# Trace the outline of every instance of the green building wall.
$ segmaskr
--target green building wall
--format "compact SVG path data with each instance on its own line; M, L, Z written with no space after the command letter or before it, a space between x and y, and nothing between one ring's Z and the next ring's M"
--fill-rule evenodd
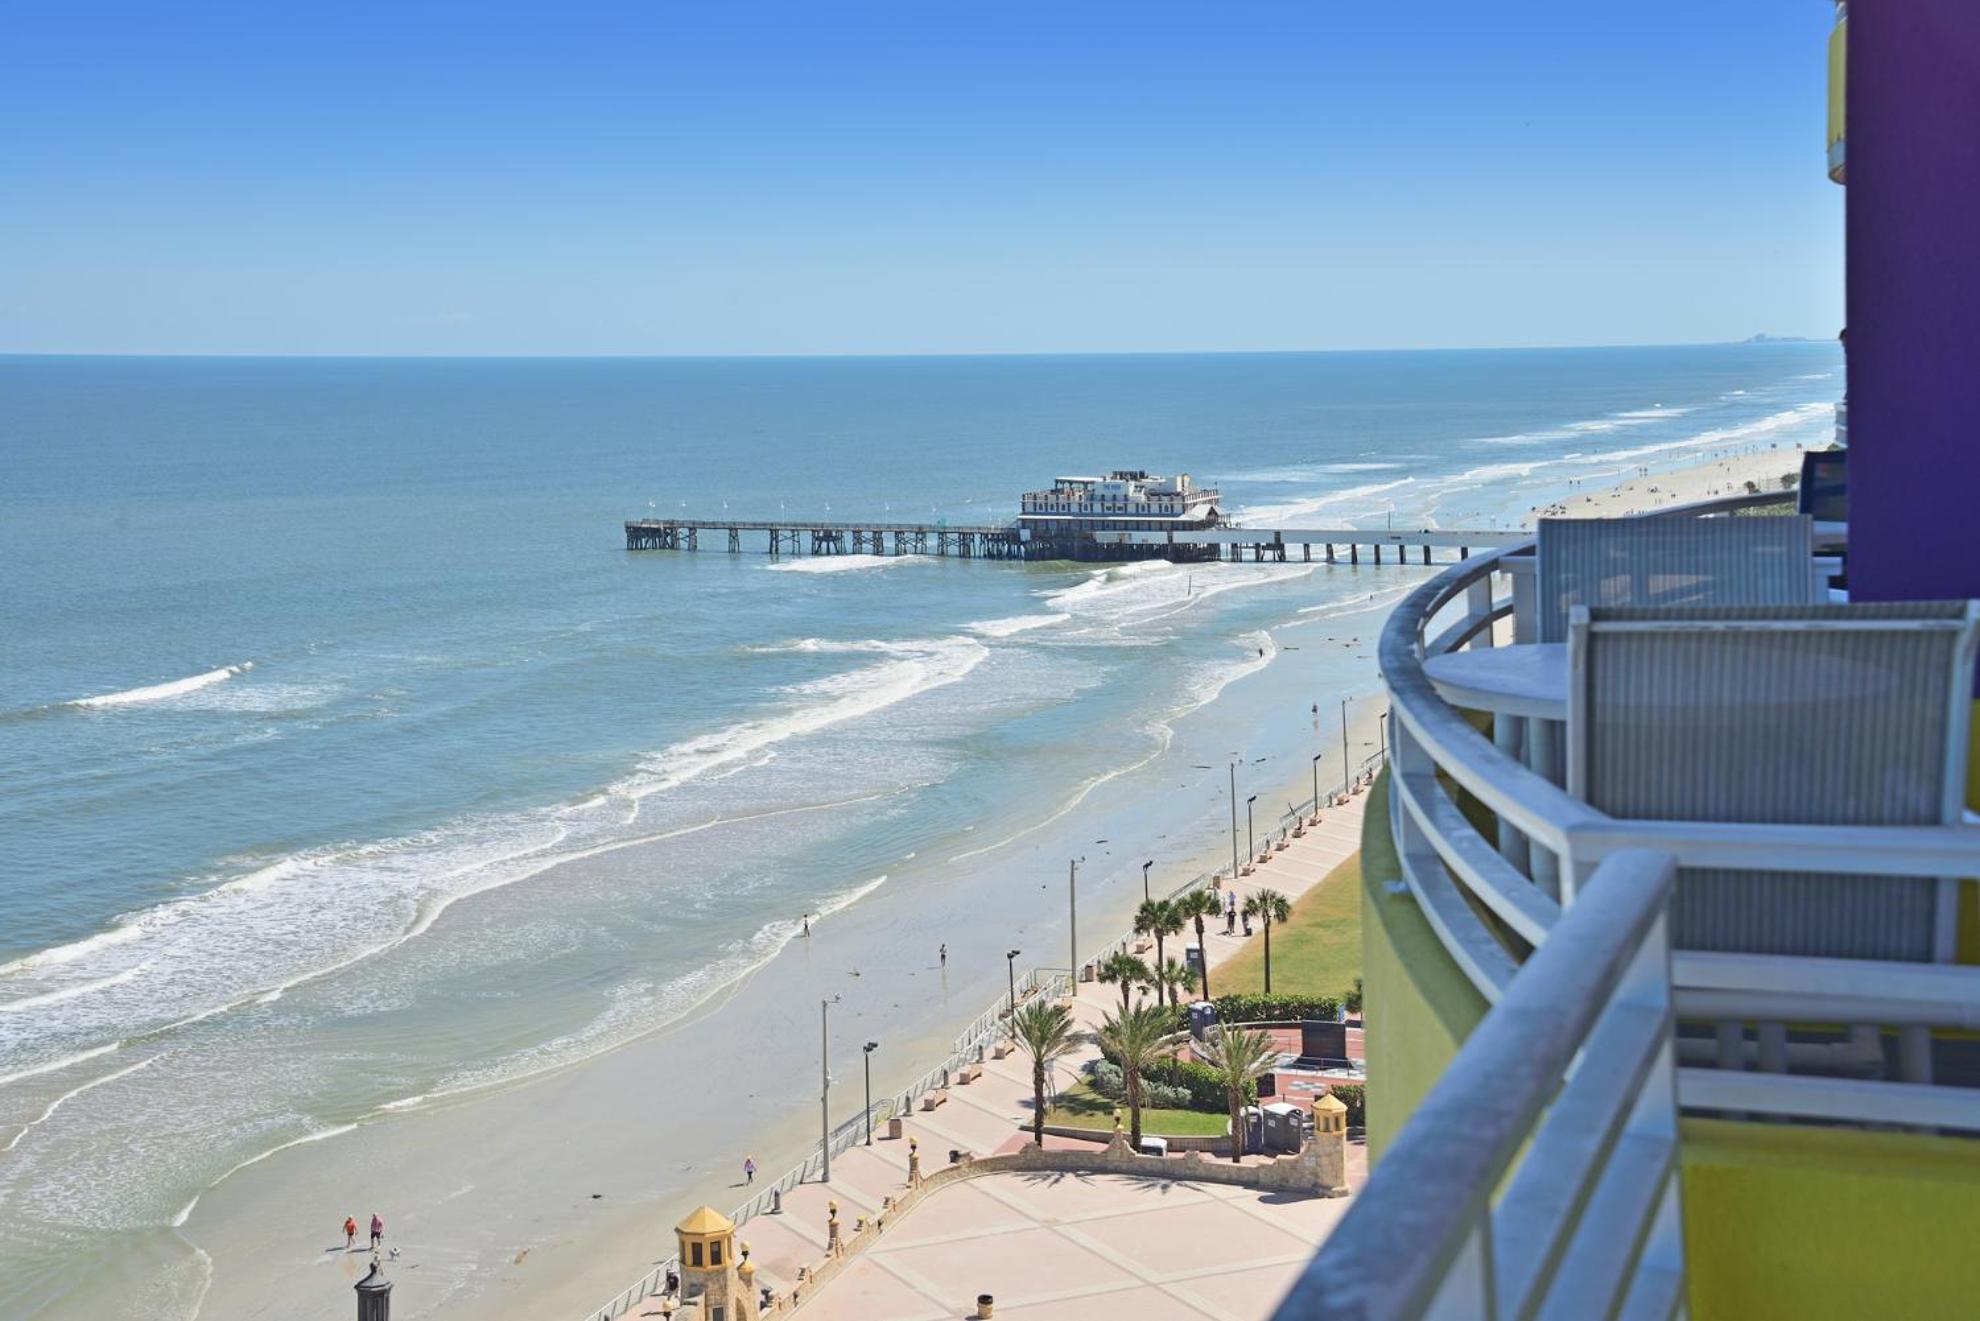
M1690 1316L1696 1321L1845 1321L1980 1317L1980 1139L1796 1125L1686 1119L1681 1126L1681 1193L1684 1205ZM1389 889L1401 877L1388 827L1386 774L1373 789L1364 820L1362 864L1369 1158L1374 1166L1488 1008L1448 957L1411 896Z

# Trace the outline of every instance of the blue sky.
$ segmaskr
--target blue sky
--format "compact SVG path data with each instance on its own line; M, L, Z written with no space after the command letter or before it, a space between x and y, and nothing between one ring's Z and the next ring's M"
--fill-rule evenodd
M1132 4L647 4L619 7L185 5L33 12L15 0L0 24L0 351L451 354L903 353L1211 350L1652 343L1835 332L1842 303L1842 192L1823 175L1824 47L1831 7L1817 0L1666 0L1662 3Z

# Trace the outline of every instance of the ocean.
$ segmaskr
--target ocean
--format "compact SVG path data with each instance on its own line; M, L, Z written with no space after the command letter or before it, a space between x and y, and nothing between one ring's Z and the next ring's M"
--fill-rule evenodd
M1127 467L1190 472L1254 525L1509 526L1568 491L1729 451L1826 443L1843 373L1833 344L1769 344L1636 349L948 359L319 360L0 358L0 1317L115 1315L92 1290L108 1277L133 1315L199 1315L220 1260L250 1295L253 1273L203 1232L197 1202L249 1166L267 1178L298 1150L557 1075L680 1021L851 913L951 953L941 1004L916 996L917 1031L975 1014L996 992L1014 938L1051 963L1069 857L1101 910L1137 897L1144 860L1168 883L1228 827L1228 766L1241 764L1240 797L1341 768L1338 702L1373 700L1373 605L1420 583L1424 569L1313 564L1090 566L894 559L625 552L621 522L648 514L993 521L1059 473ZM485 1263L451 1276L448 1306L474 1298ZM1261 802L1255 826L1270 830L1287 804Z

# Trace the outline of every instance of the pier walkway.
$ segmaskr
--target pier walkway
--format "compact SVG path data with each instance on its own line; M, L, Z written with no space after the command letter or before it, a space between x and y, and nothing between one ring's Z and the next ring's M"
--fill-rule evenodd
M763 533L769 556L805 554L936 555L964 558L1023 559L1025 544L1016 525L967 525L873 522L652 519L625 522L627 549L699 550L702 533L726 534L726 549L733 554L744 550L744 533Z
M1388 548L1393 563L1433 562L1433 550L1449 551L1438 559L1465 559L1472 549L1511 545L1531 534L1500 529L1285 529L1230 526L1192 530L1086 532L1067 537L1039 538L1017 525L665 518L629 520L624 524L627 550L701 550L704 533L714 548L742 554L747 543L760 544L769 556L861 554L879 556L928 555L966 559L1116 561L1155 559L1195 562L1217 560L1281 563L1291 561L1360 564L1364 547L1380 565Z

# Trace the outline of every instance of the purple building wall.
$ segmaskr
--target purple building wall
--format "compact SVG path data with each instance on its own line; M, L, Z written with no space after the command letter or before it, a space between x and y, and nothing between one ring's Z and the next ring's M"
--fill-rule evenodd
M1859 0L1850 7L1848 42L1846 238L1850 463L1849 578L1852 598L1861 601L1980 597L1980 0Z

